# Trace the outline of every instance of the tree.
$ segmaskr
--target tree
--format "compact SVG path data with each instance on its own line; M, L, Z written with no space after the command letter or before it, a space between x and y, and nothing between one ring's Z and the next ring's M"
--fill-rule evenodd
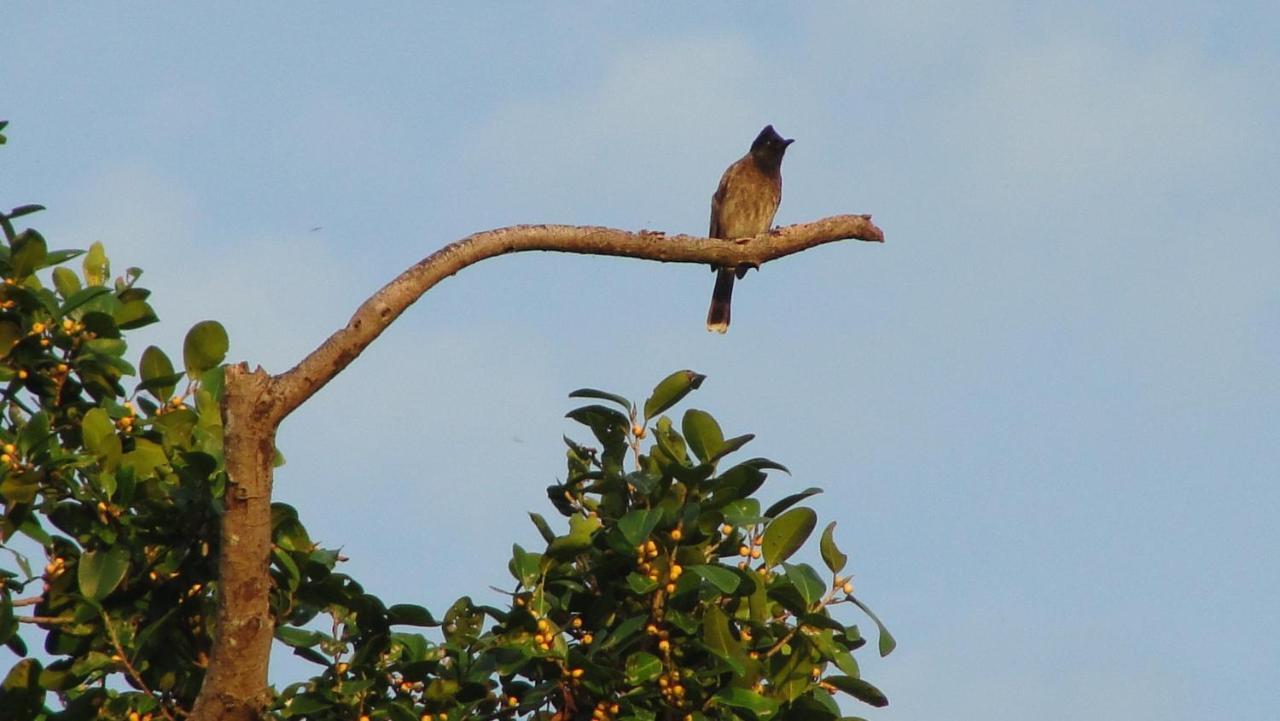
M293 508L269 499L278 422L354 359L385 327L437 281L485 257L522 250L554 250L726 265L755 264L840 238L883 239L867 216L841 216L735 242L572 226L523 226L476 234L427 257L365 302L348 324L292 370L278 376L223 363L230 343L220 323L200 322L185 336L181 370L156 346L129 363L126 332L158 321L135 267L113 281L104 248L50 251L39 232L13 223L43 208L27 204L0 215L0 376L5 414L0 423L0 537L9 553L0 569L0 642L20 658L0 682L0 719L168 718L446 719L469 718L612 719L837 718L836 690L880 706L885 696L860 677L852 652L865 643L857 628L835 619L830 610L857 601L830 523L818 542L830 579L791 558L816 529L817 515L798 504L818 489L796 493L764 509L754 495L779 464L759 457L724 467L752 436L726 437L706 411L685 410L679 428L665 413L701 384L703 375L681 370L662 381L643 405L591 388L571 395L597 401L568 413L591 430L595 447L568 440L568 476L547 492L567 531L530 514L546 545L538 552L513 547L511 602L500 608L460 598L439 619L420 605L384 603L337 569L338 553L314 545ZM267 686L266 661L272 637L319 666L317 676L276 691ZM19 535L38 545L48 560L41 570L9 542ZM874 616L881 655L893 650L893 639ZM32 654L25 641L33 629L43 636L44 655Z

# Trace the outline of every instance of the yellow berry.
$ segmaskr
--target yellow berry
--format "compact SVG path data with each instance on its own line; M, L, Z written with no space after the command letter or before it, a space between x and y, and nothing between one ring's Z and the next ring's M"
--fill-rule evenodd
M671 531L670 538L674 541L680 541L683 535L681 529L678 528Z
M585 674L585 670L581 668L573 668L570 675L574 678L581 678Z
M41 322L37 322L32 325L32 332L37 334L43 333L45 329L45 325Z
M583 620L579 617L575 617L571 622L571 626L574 628L580 628L583 624Z
M593 636L589 633L585 633L581 639L581 643L585 645L590 645L593 641Z
M854 589L851 581L847 581L843 584L842 589L845 594L852 594Z
M646 632L650 635L657 635L659 631L656 625L651 623L646 626Z
M19 379L26 379L29 375L26 369L20 369L17 374Z
M740 556L747 557L751 555L751 550L747 545L743 545L739 547L738 553Z
M518 706L519 702L518 698L514 696L509 696L507 699L508 706L513 707Z
M761 549L757 547L751 549L750 554L753 559L758 559L761 557L762 553Z
M734 531L734 527L731 525L726 523L721 526L721 530L724 535L731 535Z
M670 649L670 644L668 640L664 639L659 642L658 646L661 651L666 652Z

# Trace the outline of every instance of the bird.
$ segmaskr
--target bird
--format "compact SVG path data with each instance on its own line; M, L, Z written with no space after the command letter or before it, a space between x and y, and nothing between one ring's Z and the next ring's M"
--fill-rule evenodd
M749 152L726 169L712 198L709 237L727 240L754 237L770 230L781 199L782 181L780 167L786 149L795 140L782 138L771 125L766 125L753 142ZM730 322L731 297L735 278L742 278L748 269L745 265L736 268L713 266L717 275L706 323L707 331L726 333Z

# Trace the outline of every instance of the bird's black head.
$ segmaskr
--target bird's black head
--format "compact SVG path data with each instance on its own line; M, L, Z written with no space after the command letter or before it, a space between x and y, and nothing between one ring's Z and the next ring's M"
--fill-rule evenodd
M753 142L751 148L751 155L761 162L775 166L779 165L787 147L795 140L785 139L776 132L772 125L766 125Z

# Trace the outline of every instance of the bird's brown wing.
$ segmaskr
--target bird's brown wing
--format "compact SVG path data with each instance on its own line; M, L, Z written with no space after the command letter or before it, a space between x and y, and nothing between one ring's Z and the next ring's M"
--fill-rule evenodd
M713 238L723 238L722 232L721 213L722 206L727 192L733 166L731 165L729 169L722 175L717 189L712 197L709 230L708 237Z

